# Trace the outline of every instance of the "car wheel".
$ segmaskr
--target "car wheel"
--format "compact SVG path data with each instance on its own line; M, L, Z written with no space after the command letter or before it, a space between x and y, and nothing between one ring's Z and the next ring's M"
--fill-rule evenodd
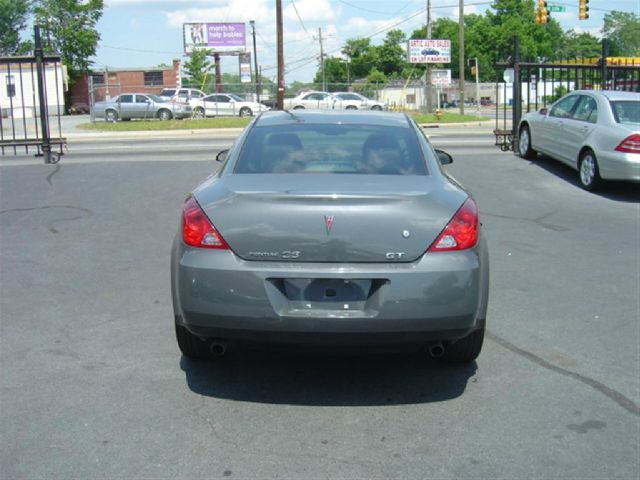
M294 109L292 110L296 110L305 109L305 107L303 106L296 106L292 108Z
M172 116L172 114L169 110L165 109L163 109L158 112L158 118L163 121L166 121L171 120Z
M382 110L382 107L378 105L375 105L371 107L371 110L380 111Z
M585 190L592 191L598 188L601 182L597 160L593 151L589 150L585 150L580 157L579 164L579 178L581 185Z
M525 124L521 127L518 140L519 154L522 158L529 159L535 159L537 155L536 151L531 148L531 135L529 126Z
M461 363L468 363L473 361L477 358L481 351L483 343L485 328L483 328L476 330L467 336L453 343L449 344L441 358L444 362Z
M118 119L118 115L116 111L114 110L107 110L105 114L105 121L110 122L116 122Z
M205 118L205 111L203 108L197 107L199 108L195 108L193 112L193 117L198 119Z
M345 110L357 110L357 107L352 105L346 106Z
M239 113L240 117L243 117L252 116L253 113L252 113L251 109L247 107L244 107L240 109Z
M210 346L209 342L205 341L188 331L185 327L175 324L176 339L181 352L185 356L191 359L204 360L214 358L210 350Z

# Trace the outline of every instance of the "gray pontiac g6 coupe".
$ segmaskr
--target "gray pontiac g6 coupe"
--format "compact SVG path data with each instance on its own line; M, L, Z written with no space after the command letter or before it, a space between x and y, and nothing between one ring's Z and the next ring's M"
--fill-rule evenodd
M222 167L188 196L183 206L181 227L172 247L171 281L177 343L185 357L199 359L223 356L228 344L294 345L300 348L424 348L431 356L454 362L471 362L479 355L484 337L489 285L489 265L487 249L474 199L442 166L453 161L447 153L434 150L420 128L406 115L393 113L304 111L265 113L253 120L230 149L217 155Z

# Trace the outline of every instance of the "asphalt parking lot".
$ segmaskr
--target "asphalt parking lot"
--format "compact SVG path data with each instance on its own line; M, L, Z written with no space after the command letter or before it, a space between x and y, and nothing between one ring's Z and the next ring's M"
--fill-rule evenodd
M456 158L449 171L476 195L489 244L492 271L488 326L489 334L477 363L466 367L444 365L418 355L356 356L313 356L234 350L218 362L196 363L181 358L174 339L169 282L169 253L184 196L215 168L215 149L134 154L135 145L64 158L59 166L17 161L0 166L0 477L4 479L33 478L487 478L638 479L640 466L640 193L637 186L615 183L596 195L579 189L574 172L546 158L531 163L487 146L434 135Z

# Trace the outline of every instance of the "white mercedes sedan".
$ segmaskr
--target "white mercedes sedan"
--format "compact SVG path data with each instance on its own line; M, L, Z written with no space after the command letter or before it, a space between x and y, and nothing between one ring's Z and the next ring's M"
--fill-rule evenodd
M532 160L539 153L545 154L566 164L577 170L581 187L591 191L597 189L604 180L619 180L640 182L640 93L636 92L577 90L559 99L549 107L524 115L518 127L518 140L519 156Z

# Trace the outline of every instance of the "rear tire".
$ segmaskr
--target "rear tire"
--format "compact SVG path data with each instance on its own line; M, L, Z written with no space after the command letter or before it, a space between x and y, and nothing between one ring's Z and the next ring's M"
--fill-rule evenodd
M588 191L594 191L601 185L601 179L598 166L597 159L593 151L589 150L586 150L581 154L578 166L579 180L582 187L583 188Z
M521 127L518 140L519 145L519 155L523 158L532 160L536 158L537 152L531 148L531 134L529 126L526 124Z
M242 117L252 116L253 114L250 108L246 107L242 107L239 112L239 116Z
M209 342L205 341L188 331L185 327L175 324L176 339L179 347L183 355L191 359L198 360L207 360L213 358L213 355L211 354Z
M108 122L116 122L118 119L118 115L116 111L114 110L107 110L105 114L105 121Z
M166 121L171 120L173 116L171 112L169 110L165 109L161 109L158 113L158 118L162 121Z
M305 109L305 107L303 106L296 106L292 108L294 109L292 110L298 110Z
M454 363L469 363L475 360L479 355L481 351L483 343L485 328L483 328L476 330L467 336L453 343L449 344L441 358L442 361Z
M357 107L352 105L347 106L345 109L348 110L357 110Z
M205 118L205 112L204 108L198 107L194 109L193 114L193 118L200 119Z
M382 107L378 105L375 105L371 107L371 110L378 111L382 111Z

